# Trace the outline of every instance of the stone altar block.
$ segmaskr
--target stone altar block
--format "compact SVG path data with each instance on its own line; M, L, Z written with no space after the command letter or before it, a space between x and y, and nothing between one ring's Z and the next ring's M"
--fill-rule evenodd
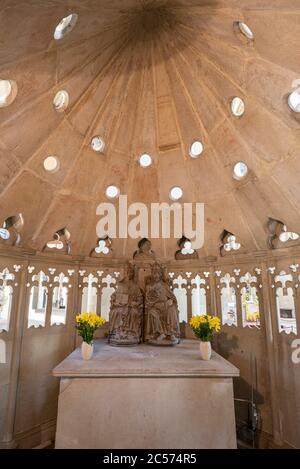
M53 375L60 378L60 388L55 448L153 449L166 448L164 449L236 448L236 437L232 378L239 375L239 370L214 352L210 361L200 361L198 340L184 340L175 347L160 347L143 344L137 347L117 348L111 347L103 340L95 341L95 352L91 361L82 361L79 347L53 370Z

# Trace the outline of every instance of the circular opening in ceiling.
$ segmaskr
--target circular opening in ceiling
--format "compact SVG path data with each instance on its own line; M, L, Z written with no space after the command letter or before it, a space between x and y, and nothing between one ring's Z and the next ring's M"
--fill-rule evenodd
M1 239L6 240L10 238L10 234L8 230L5 228L0 228L0 238L3 238Z
M189 155L193 158L198 158L202 153L204 149L203 145L201 141L194 141L191 146L190 148Z
M288 97L288 104L291 110L297 113L300 113L300 91L293 91Z
M99 136L94 136L91 141L91 147L93 151L100 153L104 151L105 147L105 143L103 139Z
M66 36L69 32L70 33L75 26L77 22L78 18L77 14L73 13L63 18L60 22L56 27L54 33L54 38L55 40L59 40Z
M245 106L244 102L241 98L237 97L234 97L231 103L231 111L233 115L237 117L241 117L244 114L245 110Z
M59 90L61 91L58 91L53 100L53 104L54 108L57 112L62 112L66 109L67 109L69 102L69 96L68 92L64 90Z
M59 161L57 157L55 156L49 156L44 160L43 164L44 168L47 172L53 173L56 172L59 168Z
M236 180L240 180L246 177L248 173L248 167L245 163L240 161L235 164L233 170L233 176Z
M0 79L0 107L5 107L10 105L15 99L17 95L17 85L15 81L11 80L4 80Z
M289 232L285 231L286 232L282 232L279 236L280 241L282 242L286 242L290 240L294 241L299 239L299 235L298 234L293 232Z
M180 187L176 186L170 190L169 196L171 200L176 201L182 198L183 194L183 190Z
M107 187L105 193L108 198L117 198L119 196L120 192L119 188L117 186L111 185Z
M62 241L58 240L55 240L47 242L47 247L50 249L56 249L60 250L64 248L64 245Z
M144 168L149 167L152 163L152 159L150 155L145 153L140 156L139 161L140 166Z
M254 35L251 29L246 23L239 21L237 23L240 31L244 36L251 40L255 39L254 38Z

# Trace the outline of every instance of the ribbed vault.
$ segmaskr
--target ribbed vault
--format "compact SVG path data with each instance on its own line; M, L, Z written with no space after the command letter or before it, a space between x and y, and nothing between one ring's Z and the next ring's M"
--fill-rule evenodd
M96 205L106 200L105 189L109 184L117 185L130 202L169 202L169 189L175 185L182 187L184 194L182 202L205 202L205 243L198 256L216 256L219 251L221 233L225 229L235 234L242 245L241 253L267 249L266 224L269 216L281 220L293 231L300 232L299 133L300 114L293 113L287 105L287 97L299 76L300 36L300 5L298 0L174 0L170 1L114 0L68 0L2 0L0 7L0 78L16 80L19 95L11 105L0 109L0 224L9 216L22 213L25 220L21 245L40 251L58 229L65 227L71 232L72 254L88 256L97 243L96 226ZM72 31L60 42L53 39L54 29L61 19L71 13L78 13L78 22ZM132 257L137 241L128 239L113 241L113 257ZM159 257L173 258L177 247L174 240L152 240L153 249ZM67 90L71 101L65 112L59 114L53 107L53 98L58 90ZM248 165L250 175L241 182L232 178L232 166L241 159ZM230 109L231 99L240 96L245 102L245 113L240 119L233 116ZM233 27L236 21L245 21L256 35L254 41L248 41ZM44 171L43 162L48 155L58 155L60 170L50 175ZM105 154L97 154L89 147L93 135L100 135L106 143ZM205 150L197 160L189 157L189 147L196 138L203 142ZM136 162L144 151L152 155L153 165L145 170Z

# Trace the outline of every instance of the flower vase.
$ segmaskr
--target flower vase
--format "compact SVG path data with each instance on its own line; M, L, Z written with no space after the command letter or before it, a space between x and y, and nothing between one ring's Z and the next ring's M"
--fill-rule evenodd
M211 343L209 341L203 342L205 341L200 341L200 353L201 359L206 361L210 360L212 351L211 347Z
M93 352L93 343L89 344L88 343L83 341L81 345L81 349L82 357L83 360L89 360L92 358Z

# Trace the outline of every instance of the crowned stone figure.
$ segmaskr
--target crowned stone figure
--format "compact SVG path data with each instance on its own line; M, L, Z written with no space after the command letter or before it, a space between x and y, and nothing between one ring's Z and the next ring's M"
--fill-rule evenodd
M109 332L109 343L112 345L138 345L142 340L143 310L143 295L141 290L135 281L135 276L134 267L128 263L125 267L123 276L119 279L116 290L111 297L111 307L109 317L109 323L110 327Z
M177 300L164 276L163 270L160 264L154 262L151 272L151 276L146 286L145 293L145 313L144 336L145 342L156 345L175 345L179 343L180 339L179 314Z

